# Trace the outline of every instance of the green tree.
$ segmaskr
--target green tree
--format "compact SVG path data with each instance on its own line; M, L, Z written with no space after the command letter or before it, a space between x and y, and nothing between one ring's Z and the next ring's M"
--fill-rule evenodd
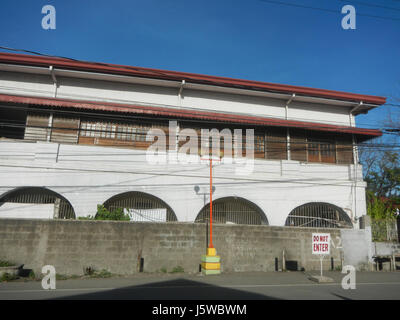
M377 155L377 159L373 167L369 169L368 173L366 174L365 179L368 185L368 190L372 191L375 196L379 197L394 198L398 198L400 195L400 157L398 152L390 151L384 151L381 155Z
M126 221L130 221L130 218L128 214L125 214L122 208L117 208L111 211L107 209L104 205L98 205L97 208L97 212L95 216L86 218L86 219L103 220L107 220Z
M400 153L393 150L383 150L376 147L376 141L361 147L360 157L364 172L364 179L367 183L367 211L370 216L375 219L388 219L393 218L393 214L396 206L400 203Z
M376 220L389 219L394 218L393 214L395 210L395 201L392 200L394 199L386 198L380 198L375 195L372 191L368 190L367 193L367 212L371 217L372 218Z

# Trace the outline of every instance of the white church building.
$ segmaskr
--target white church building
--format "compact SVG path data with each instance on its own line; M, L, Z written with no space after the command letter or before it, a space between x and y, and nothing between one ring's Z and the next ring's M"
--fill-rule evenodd
M76 219L96 214L98 204L110 209L123 208L134 221L179 222L206 222L208 218L210 171L208 161L201 160L208 154L209 147L219 141L219 161L213 161L213 219L214 223L259 224L281 226L356 228L358 218L366 214L365 189L361 166L358 162L357 144L382 135L381 131L356 127L355 117L383 104L386 98L368 95L179 72L20 54L0 53L0 219L6 217L64 219ZM150 161L149 150L164 139L167 144L157 152L165 161ZM223 130L243 133L242 138L232 135L235 151L223 144L230 139L222 135ZM215 141L200 135L202 129L222 133ZM190 141L191 155L185 158L188 145ZM198 140L190 140L197 132Z

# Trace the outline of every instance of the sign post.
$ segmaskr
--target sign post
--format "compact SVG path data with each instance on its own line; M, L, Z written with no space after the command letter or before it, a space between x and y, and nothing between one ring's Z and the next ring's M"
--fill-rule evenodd
M323 260L326 255L330 255L331 237L329 233L313 233L312 236L312 254L314 255L318 255L320 259L320 276L318 277L312 277L309 279L319 282L332 282L333 280L329 278L323 276Z

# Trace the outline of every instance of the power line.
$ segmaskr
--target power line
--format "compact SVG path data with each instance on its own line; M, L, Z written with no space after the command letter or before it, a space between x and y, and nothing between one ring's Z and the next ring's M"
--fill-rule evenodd
M139 107L145 108L148 107L153 107L168 108L180 111L176 105L160 104L153 103L149 104L146 104L141 101L126 100L120 99L113 99L113 102L118 103L122 107L135 110ZM255 115L243 112L235 112L223 111L216 109L210 108L204 109L206 108L193 107L185 106L183 110L184 110L186 115L197 115L197 111L211 112L215 112L223 115L227 117L234 115L235 116L239 115L248 116L253 116ZM74 100L78 98L83 99L81 98L88 99L89 103L100 104L108 102L100 101L96 101L96 97L90 96L67 94L63 93L63 97L68 97L64 99L69 99ZM267 117L271 117L275 119L307 121L312 119L294 117L290 117L290 119L286 119L284 116L280 116L264 114L262 115L258 114L257 116ZM329 123L336 123L339 125L343 125L343 121L338 121L330 120ZM2 88L8 90L12 90L16 88L12 87L8 87L0 86ZM104 110L103 114L104 116L104 112L116 112L112 110ZM77 113L76 111L58 111L63 112ZM60 110L60 108L54 107L50 110ZM99 113L95 113L92 109L90 114L101 114ZM68 109L77 109L79 108L73 107L68 107ZM210 122L212 120L201 120L197 120L198 121L206 121ZM195 121L185 119L184 121ZM84 114L80 110L79 113ZM179 115L174 117L179 118ZM366 125L371 126L370 123ZM23 107L18 107L21 109ZM284 105L281 106L284 108Z
M400 104L387 103L382 106L384 106L388 105L389 106L400 107Z
M36 128L54 130L58 130L78 132L80 131L91 132L94 134L86 137L93 138L101 138L122 141L126 141L134 143L137 142L147 142L151 144L156 141L146 139L160 137L156 134L137 132L125 132L95 129L81 129L52 126L41 126L35 125L17 124L4 122L0 122L0 127L13 128ZM212 134L204 136L200 133L200 137L196 136L192 136L180 135L179 133L172 135L174 142L176 138L180 138L179 142L183 143L188 142L187 138L196 138L197 142L205 142L209 143L213 138ZM387 144L359 143L354 145L372 148L372 147L393 148L400 147L400 144ZM304 141L291 140L290 145L292 146L291 150L296 151L302 149L293 148L293 145L302 145L313 143L319 143L311 140L307 140L304 136ZM105 134L120 134L127 137L136 136L143 136L144 139L127 139L107 138ZM6 134L8 138L20 140L22 137L10 129L6 130L2 129L0 133ZM272 141L267 139L267 143L273 144L276 143L286 143L288 139L276 139ZM336 146L336 151L345 150L354 146L352 145L346 148L345 146L342 147ZM165 142L168 146L170 134L166 134L165 138ZM242 147L246 148L245 134L242 135L243 140ZM267 147L268 150L281 150L281 148ZM392 130L396 133L400 129L384 129L389 131ZM232 146L234 146L235 135L232 135ZM220 140L223 139L225 144L225 136L219 136ZM117 144L109 145L111 147L116 147L121 146ZM127 147L134 147L134 145L127 145ZM323 138L320 143L320 144L324 144ZM296 139L296 136L292 136L292 139ZM265 142L265 137L264 136L263 145ZM221 140L219 145L223 145ZM336 143L340 146L340 141ZM27 142L32 140L23 140ZM37 140L42 141L39 137ZM257 133L253 136L257 137ZM59 141L51 141L55 143ZM187 139L180 139L185 137Z
M400 11L400 8L389 7L375 4L363 2L362 1L346 0L337 0L339 1L348 3L349 2L359 4L363 6L373 7L378 8L386 9L389 10Z
M341 12L337 10L330 9L303 5L299 4L290 3L281 1L269 0L257 0L261 2L274 4L288 6L306 9L316 10L326 12L340 14ZM358 16L363 16L373 18L382 19L387 20L400 21L400 18L385 17L381 16L371 15L367 14L357 13Z
M88 63L95 65L104 66L127 70L127 69L137 71L143 71L143 68L136 67L130 66L124 66L106 63L88 61L75 59L56 55L50 55L24 49L20 49L12 48L0 45L0 49L8 50L9 51L22 52L34 54L42 56L57 58L65 59L75 61L77 62ZM150 74L165 76L169 76L170 75L160 70L154 69L146 68L146 72Z
M0 167L15 167L19 168L42 169L48 169L64 171L80 172L107 173L116 173L140 175L159 176L168 176L175 177L205 179L209 179L209 177L206 173L204 176L200 175L179 174L141 171L123 170L90 169L58 167L36 166L16 164L0 164ZM338 185L350 186L354 181L343 181L343 180L336 183L325 183L319 182L324 180L328 181L332 181L332 179L313 178L304 179L303 177L295 179L280 180L269 180L245 178L229 177L224 177L215 175L215 179L224 180L241 181L240 183L246 182L249 183L281 183L285 184L296 183L300 184L323 185L337 186ZM192 171L195 169L191 168L191 169L185 171ZM182 172L182 170L178 170L177 172ZM204 167L196 169L204 169ZM78 188L80 186L75 186Z
M80 61L75 59L67 57L44 54L36 51L32 51L24 49L19 49L2 46L0 46L0 49L8 50L9 51L22 52L34 54L36 55L49 57L67 59L67 60Z
M242 123L238 123L236 118L231 118L236 114L232 113L228 114L224 112L224 119L216 121L217 120L189 119L178 116L144 116L141 114L137 115L127 114L122 115L108 114L105 112L101 113L97 112L89 112L70 110L61 110L57 108L52 108L18 107L19 110L48 112L50 111L55 113L66 114L88 115L92 117L94 116L99 119L105 119L109 120L111 119L126 120L127 118L136 119L143 119L155 121L165 121L178 120L179 122L217 124L229 124L232 126L242 127L246 126L265 127L271 126L272 127L286 127L286 119L280 118L273 118L274 124L267 125L265 124L256 124L250 123L246 124ZM331 124L312 123L313 127L309 128L299 126L298 128L310 130L327 129L332 130ZM185 115L196 116L197 114L194 109L193 112L185 113ZM2 106L2 108L15 109L15 106ZM303 119L297 118L295 119L306 121L312 119ZM354 127L348 127L342 126L346 128L356 128ZM107 111L111 113L114 111Z

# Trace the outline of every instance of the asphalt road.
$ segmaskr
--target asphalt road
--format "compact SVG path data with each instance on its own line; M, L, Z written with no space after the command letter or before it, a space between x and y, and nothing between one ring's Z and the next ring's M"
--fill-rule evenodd
M169 300L211 300L215 299L252 300L285 299L326 300L400 299L400 272L357 272L356 277L356 289L344 290L341 285L341 281L344 275L339 272L327 272L323 274L334 279L333 283L318 284L307 279L310 273L296 272L272 272L268 273L234 273L211 276L175 274L140 274L128 277L117 277L101 279L91 279L57 280L55 290L43 290L39 281L0 283L0 300L14 300L27 299L31 300L46 299L92 299Z

